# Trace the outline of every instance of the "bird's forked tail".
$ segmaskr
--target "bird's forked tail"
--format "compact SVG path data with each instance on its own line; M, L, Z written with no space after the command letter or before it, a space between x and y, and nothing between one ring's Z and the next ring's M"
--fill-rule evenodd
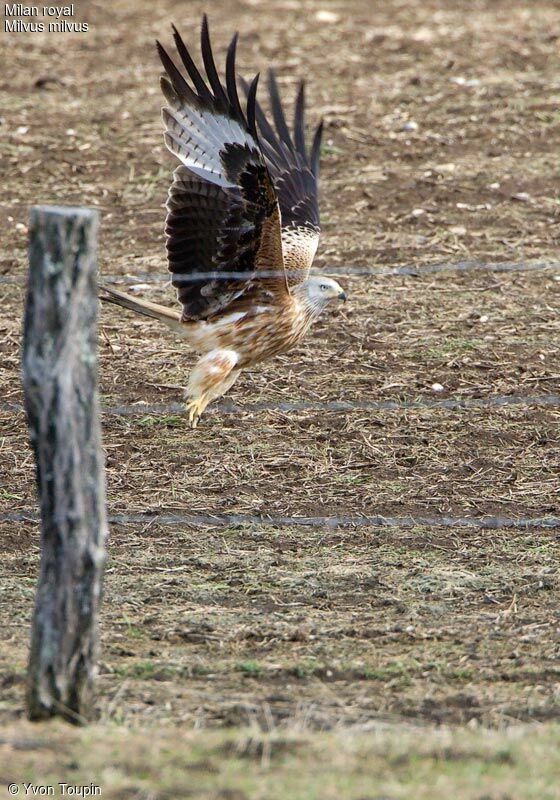
M159 304L138 298L131 295L103 285L99 285L98 290L99 297L102 301L112 303L128 309L145 316L156 319L177 330L182 330L183 327L180 314Z

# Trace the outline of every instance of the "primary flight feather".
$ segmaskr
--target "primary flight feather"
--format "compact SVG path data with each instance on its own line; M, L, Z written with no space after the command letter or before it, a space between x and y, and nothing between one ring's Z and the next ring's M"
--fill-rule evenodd
M319 240L318 177L322 123L317 127L310 150L306 146L304 130L304 89L301 83L296 99L293 135L286 121L273 71L269 72L269 92L274 128L268 121L256 97L258 74L250 84L242 83L246 96L245 109L239 99L235 66L237 34L232 39L226 56L225 85L220 79L212 52L206 15L201 29L201 51L206 77L201 74L177 30L173 28L176 47L186 74L182 73L159 41L156 46L166 73L160 83L168 105L162 110L167 148L182 162L175 170L168 197L166 227L168 264L183 312L177 312L107 287L101 289L101 298L163 322L181 333L202 354L190 376L187 388L189 420L194 428L207 405L230 389L242 369L296 346L330 299L347 299L340 285L331 278L309 274Z

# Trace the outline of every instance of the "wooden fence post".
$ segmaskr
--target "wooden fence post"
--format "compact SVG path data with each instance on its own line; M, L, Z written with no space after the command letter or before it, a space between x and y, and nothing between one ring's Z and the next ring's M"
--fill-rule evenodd
M77 724L86 721L92 705L98 643L98 619L105 554L106 520L104 461L102 453L97 390L97 212L85 208L33 207L30 211L29 278L23 337L23 384L30 437L36 460L37 488L41 514L41 563L36 598L28 672L27 710L30 720L59 715Z

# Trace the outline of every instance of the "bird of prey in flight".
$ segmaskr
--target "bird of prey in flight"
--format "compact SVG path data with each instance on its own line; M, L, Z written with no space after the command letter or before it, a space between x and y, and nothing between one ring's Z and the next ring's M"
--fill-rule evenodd
M181 72L159 41L156 45L166 73L160 80L167 104L162 110L166 145L181 163L175 170L168 197L166 227L168 264L182 309L180 313L105 286L101 290L101 298L163 322L181 334L201 355L190 375L187 388L189 421L194 428L207 405L231 388L241 370L296 346L331 299L346 300L346 293L334 279L309 273L319 240L318 181L322 123L317 127L310 149L306 144L304 130L304 84L300 85L295 104L293 134L287 124L273 71L268 72L272 126L256 98L258 74L249 85L243 82L246 104L239 99L235 64L237 33L226 51L225 84L219 77L212 51L206 15L201 29L201 48L205 77L199 70L177 30L173 28L176 48L185 72Z

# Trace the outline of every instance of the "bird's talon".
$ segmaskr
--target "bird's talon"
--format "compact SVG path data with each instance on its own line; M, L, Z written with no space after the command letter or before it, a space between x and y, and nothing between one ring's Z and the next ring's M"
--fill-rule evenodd
M193 400L187 404L188 418L190 426L193 430L196 428L203 409L202 404L199 400Z

